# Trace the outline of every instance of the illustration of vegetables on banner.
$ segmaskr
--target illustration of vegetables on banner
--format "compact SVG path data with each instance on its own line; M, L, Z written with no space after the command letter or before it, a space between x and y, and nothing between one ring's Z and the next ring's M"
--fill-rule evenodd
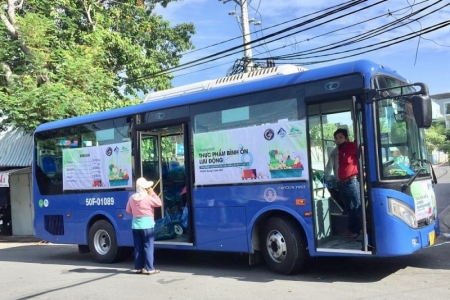
M108 177L110 184L110 186L119 186L126 185L128 184L129 176L127 170L119 166L115 166L114 164L110 164L109 167L110 172L109 173Z

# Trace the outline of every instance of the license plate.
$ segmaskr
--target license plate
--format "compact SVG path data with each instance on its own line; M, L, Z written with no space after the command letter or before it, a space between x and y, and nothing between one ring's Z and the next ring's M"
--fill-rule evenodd
M429 246L434 245L435 243L436 237L434 229L433 231L429 233Z

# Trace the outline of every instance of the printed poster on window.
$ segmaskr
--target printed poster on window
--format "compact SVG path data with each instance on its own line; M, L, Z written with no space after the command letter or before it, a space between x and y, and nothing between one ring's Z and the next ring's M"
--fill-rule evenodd
M120 143L101 146L77 148L75 149L63 149L63 190L70 190L101 189L114 188L123 188L132 187L132 182L131 173L132 169L131 158L131 142Z
M415 202L415 209L416 219L419 220L427 218L436 213L436 200L434 191L433 186L431 181L416 181L411 184L410 189Z
M305 121L295 121L257 126L204 133L194 134L195 185L199 185L248 182L260 182L308 179L307 148Z

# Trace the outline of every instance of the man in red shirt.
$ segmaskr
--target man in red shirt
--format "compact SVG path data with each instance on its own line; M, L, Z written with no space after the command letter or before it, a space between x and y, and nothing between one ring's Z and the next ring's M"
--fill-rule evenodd
M356 143L349 141L347 129L340 128L334 132L334 139L339 151L338 156L338 178L341 198L345 205L348 212L348 222L347 231L342 234L343 237L357 238L362 228L360 214L361 205L360 188L358 180L358 151Z

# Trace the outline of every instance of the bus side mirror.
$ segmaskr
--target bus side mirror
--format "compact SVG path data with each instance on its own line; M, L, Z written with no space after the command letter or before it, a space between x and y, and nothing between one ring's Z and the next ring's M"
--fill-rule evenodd
M419 95L415 95L410 98L413 108L414 114L417 124L419 128L428 128L431 126L432 122L432 103L431 98L427 95L428 96Z

